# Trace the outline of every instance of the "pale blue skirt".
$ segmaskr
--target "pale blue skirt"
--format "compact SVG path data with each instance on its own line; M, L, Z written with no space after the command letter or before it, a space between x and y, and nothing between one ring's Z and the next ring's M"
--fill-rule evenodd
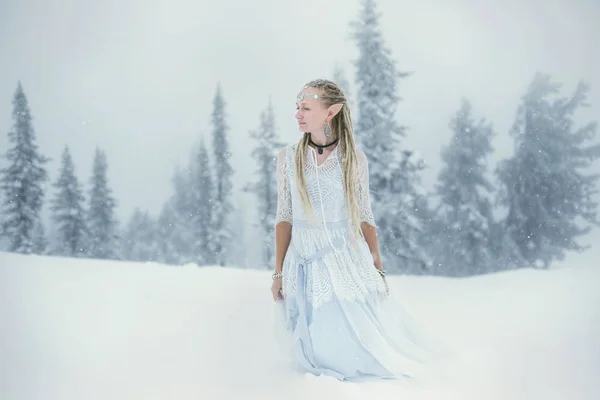
M293 253L286 256L295 268L290 268L295 274L295 292L280 302L280 309L287 337L287 349L297 367L302 371L318 375L329 375L343 381L360 381L364 380L410 378L421 373L428 356L427 350L419 345L419 334L414 323L403 309L389 303L388 294L380 290L367 292L349 299L339 297L333 290L333 295L325 302L315 307L307 298L307 278L311 268L327 268L327 264L321 262L333 252L331 245L327 244L310 256L303 258ZM333 244L338 249L349 252L348 244L337 237ZM375 268L371 265L364 268ZM350 268L358 268L355 264Z

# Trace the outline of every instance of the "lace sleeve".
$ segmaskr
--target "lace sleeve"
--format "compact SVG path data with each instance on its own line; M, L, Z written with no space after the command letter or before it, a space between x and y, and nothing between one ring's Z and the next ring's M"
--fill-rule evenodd
M288 174L288 169L286 153L286 148L283 148L279 153L277 159L277 209L275 219L275 225L281 222L289 222L291 225L293 217L292 208L291 189Z
M364 152L362 151L357 151L357 157L358 161L357 170L357 185L356 190L360 222L366 222L372 226L376 226L371 206L369 190L369 170L368 161Z

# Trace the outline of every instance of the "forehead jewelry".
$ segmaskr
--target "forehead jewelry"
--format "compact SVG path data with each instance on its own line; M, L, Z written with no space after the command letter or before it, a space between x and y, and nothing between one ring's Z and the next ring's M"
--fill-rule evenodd
M311 98L316 100L318 99L322 99L329 98L328 96L324 96L316 94L311 94L303 92L300 92L297 96L297 101L299 102L306 98ZM307 85L303 87L305 88L303 89L307 89L310 87Z
M317 94L299 93L297 96L297 101L301 101L306 98L311 98L315 99L324 98L323 96L320 96Z

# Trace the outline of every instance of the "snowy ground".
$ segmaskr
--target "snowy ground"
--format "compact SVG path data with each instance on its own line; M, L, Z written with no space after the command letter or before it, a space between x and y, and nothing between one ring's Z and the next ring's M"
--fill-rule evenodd
M588 400L600 399L600 268L569 260L569 265L550 271L525 270L469 279L413 278L390 277L392 290L402 294L413 315L437 335L441 335L462 355L446 370L451 382L409 388L390 382L354 384L296 374L281 368L281 356L274 345L269 271L166 266L151 264L51 258L0 253L0 400L185 399L365 399L372 396L381 399L543 399Z

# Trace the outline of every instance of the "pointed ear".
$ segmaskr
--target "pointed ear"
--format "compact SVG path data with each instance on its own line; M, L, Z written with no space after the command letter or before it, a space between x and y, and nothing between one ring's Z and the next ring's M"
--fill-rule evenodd
M344 104L340 103L338 104L334 104L329 107L328 116L331 119L340 111L343 105Z

